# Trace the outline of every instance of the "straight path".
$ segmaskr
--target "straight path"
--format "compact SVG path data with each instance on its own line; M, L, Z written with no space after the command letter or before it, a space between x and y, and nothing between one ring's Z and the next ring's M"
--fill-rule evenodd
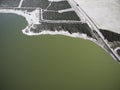
M18 8L21 8L22 4L23 4L24 0L21 0L18 6Z
M69 20L40 20L40 22L53 23L65 23L72 24L70 23L76 24L83 23L81 21Z

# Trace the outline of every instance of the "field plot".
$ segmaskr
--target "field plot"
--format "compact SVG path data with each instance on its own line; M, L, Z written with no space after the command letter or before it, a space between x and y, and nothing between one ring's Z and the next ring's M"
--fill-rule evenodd
M44 9L45 8L49 5L50 2L47 0L25 0L22 5L22 7L39 7Z
M46 11L44 12L43 13L43 19L54 20L79 20L77 21L81 20L79 18L74 11L61 13L55 12Z
M49 8L47 9L50 10L59 10L64 9L71 8L70 4L66 1L62 1L58 2L52 2Z
M17 7L19 4L20 0L0 0L0 7Z

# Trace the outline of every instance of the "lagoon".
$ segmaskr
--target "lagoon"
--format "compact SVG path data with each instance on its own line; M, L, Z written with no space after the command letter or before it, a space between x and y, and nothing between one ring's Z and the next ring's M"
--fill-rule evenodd
M24 35L21 30L25 28L27 24L27 23L23 17L13 14L0 14L0 89L3 90L19 90L23 89L28 90L38 89L45 90L75 90L79 89L88 90L92 89L93 90L99 90L103 89L108 90L119 90L120 88L119 84L120 82L120 65L117 61L113 60L111 56L107 53L100 47L94 43L90 41L78 38L74 38L61 35L48 35L30 36Z

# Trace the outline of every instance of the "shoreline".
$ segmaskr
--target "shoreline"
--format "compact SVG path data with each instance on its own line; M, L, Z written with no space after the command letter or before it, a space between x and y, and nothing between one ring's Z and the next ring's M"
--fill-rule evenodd
M104 47L105 46L103 46L96 40L87 36L86 34L74 33L70 34L69 32L63 30L61 31L56 31L58 30L54 31L45 31L45 30L41 32L37 33L31 32L30 29L34 27L35 24L40 24L38 18L36 18L35 14L37 10L36 8L35 10L31 12L27 12L26 10L21 10L7 9L0 9L0 13L7 13L19 15L23 17L27 21L28 25L23 29L22 28L22 33L28 36L44 35L62 35L71 37L76 38L81 38L85 40L88 40L93 42L99 46L103 49L108 53L111 55L109 56L111 56L116 60L113 55L108 52Z
M85 34L75 33L70 34L69 32L65 31L61 30L63 31L56 31L58 30L54 31L43 31L39 33L36 33L30 32L30 30L33 26L34 27L35 24L40 24L36 19L32 19L36 17L34 15L36 10L35 10L32 12L28 12L24 10L20 10L8 9L0 9L0 13L9 13L19 15L23 17L23 19L24 17L28 24L23 30L22 29L23 34L30 36L37 35L43 35L41 34L46 35L44 34L56 35L56 34L60 35L60 34L68 36L77 38L81 38L93 41L95 41L95 39L89 37ZM28 31L28 33L25 32Z

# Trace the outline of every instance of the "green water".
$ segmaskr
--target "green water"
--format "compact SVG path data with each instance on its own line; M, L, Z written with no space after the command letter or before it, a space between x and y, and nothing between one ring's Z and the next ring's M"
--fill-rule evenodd
M98 46L92 42L86 40L73 38L59 35L53 36L49 35L35 36L27 36L23 34L22 35L21 29L26 28L24 27L28 24L26 23L23 17L12 14L0 14L0 90L120 90L120 64L112 59L111 56Z

